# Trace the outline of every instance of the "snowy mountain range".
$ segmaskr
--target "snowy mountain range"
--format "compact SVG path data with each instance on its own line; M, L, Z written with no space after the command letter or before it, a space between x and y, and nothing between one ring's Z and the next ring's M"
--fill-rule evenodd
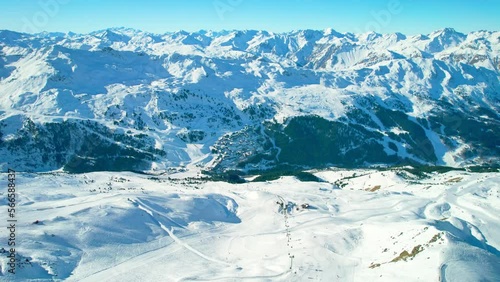
M13 166L22 171L45 171L63 169L74 172L108 170L161 171L179 167L194 166L217 171L237 170L248 171L284 166L313 168L330 166L359 167L414 164L455 166L482 165L499 165L500 157L500 32L482 31L463 34L452 29L444 29L425 35L339 33L330 29L321 31L305 30L286 33L273 33L264 31L180 32L155 34L121 27L84 34L41 33L33 35L0 30L0 136L1 170Z
M479 31L465 35L449 28L425 35L339 33L330 29L322 31L305 30L278 34L264 31L182 32L154 34L131 29L115 28L86 34L60 33L25 34L0 30L0 171L10 189L0 190L0 205L12 207L15 198L15 230L1 227L0 238L17 238L14 253L6 240L0 245L0 281L431 281L500 281L500 174L497 169L500 162L500 32ZM483 166L479 174L469 166ZM469 169L442 168L441 164ZM232 177L245 184L229 183Z

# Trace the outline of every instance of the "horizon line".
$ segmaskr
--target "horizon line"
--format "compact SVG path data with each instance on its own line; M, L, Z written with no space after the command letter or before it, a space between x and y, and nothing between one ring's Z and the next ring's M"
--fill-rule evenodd
M492 33L499 32L500 30L491 30L481 29L468 32L461 32L452 27L444 27L433 31L429 33L420 33L408 34L401 32L391 32L383 33L372 31L368 31L360 33L351 31L345 32L341 32L331 27L320 29L307 28L301 29L294 29L287 31L272 31L264 29L222 29L218 30L212 29L187 30L183 29L166 31L162 33L153 32L133 27L119 26L107 27L109 28L98 29L87 32L59 31L44 31L33 33L14 30L6 29L0 29L0 32L5 31L13 32L21 34L34 35L52 34L77 35L87 35L99 32L110 31L131 30L137 32L141 32L153 35L164 35L184 32L193 34L194 33L214 33L237 32L247 32L251 31L262 32L266 32L272 34L287 34L304 31L329 32L345 35L352 34L356 35L369 34L387 35L396 34L400 34L409 36L428 35L441 31L451 30L452 31L463 34L468 34L482 32L490 32Z

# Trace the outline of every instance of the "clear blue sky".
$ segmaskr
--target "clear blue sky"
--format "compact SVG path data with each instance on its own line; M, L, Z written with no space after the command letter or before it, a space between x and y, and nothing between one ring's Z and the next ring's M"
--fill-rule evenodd
M500 0L315 0L139 0L135 1L129 0L110 1L104 0L9 0L2 2L0 10L0 29L30 32L53 31L84 33L111 27L129 27L157 33L181 30L193 31L202 30L262 29L278 32L302 29L324 29L330 27L341 32L359 32L374 31L383 33L394 32L402 32L408 34L429 33L440 28L451 27L463 33L482 29L496 31L500 30Z

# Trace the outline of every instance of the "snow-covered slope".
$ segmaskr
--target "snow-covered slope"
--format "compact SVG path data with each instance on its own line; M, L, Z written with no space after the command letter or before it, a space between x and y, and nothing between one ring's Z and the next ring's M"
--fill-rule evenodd
M500 32L482 31L464 34L450 29L439 30L428 35L408 36L401 34L341 34L330 29L323 31L306 30L279 34L264 31L184 32L157 34L118 28L83 34L47 33L32 35L0 30L0 151L3 156L0 167L5 168L8 161L27 171L44 171L63 167L71 171L120 170L159 170L188 165L206 166L220 170L234 169L251 170L283 164L317 166L332 164L343 166L368 166L374 164L426 163L455 166L498 163L500 132L499 110ZM294 153L305 147L311 150L301 156ZM313 140L296 138L308 134Z
M44 174L18 173L15 180L18 188L17 237L17 275L9 277L6 253L0 254L0 281L264 281L500 281L500 263L500 173L479 174L459 171L417 177L406 170L326 170L314 172L326 182L301 182L290 176L271 182L236 184L204 181L177 173L162 177L153 177L141 174L96 172L85 174ZM0 192L1 205L6 206L5 192ZM6 239L8 230L2 227L1 236ZM2 251L7 249L6 241L1 243Z

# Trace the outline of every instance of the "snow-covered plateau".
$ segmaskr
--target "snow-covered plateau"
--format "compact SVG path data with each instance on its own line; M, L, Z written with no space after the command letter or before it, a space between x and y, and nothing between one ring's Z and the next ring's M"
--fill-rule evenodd
M17 234L17 260L16 277L8 273L8 259L5 254L0 255L0 281L326 281L500 281L500 173L475 173L460 171L415 175L403 169L375 170L346 170L330 169L312 172L324 182L302 182L293 177L283 177L275 181L237 184L201 180L197 175L174 174L156 177L142 174L97 172L82 174L50 173L18 173L15 178L18 189ZM5 193L1 191L2 206L6 206ZM1 228L2 238L6 238L8 230Z

